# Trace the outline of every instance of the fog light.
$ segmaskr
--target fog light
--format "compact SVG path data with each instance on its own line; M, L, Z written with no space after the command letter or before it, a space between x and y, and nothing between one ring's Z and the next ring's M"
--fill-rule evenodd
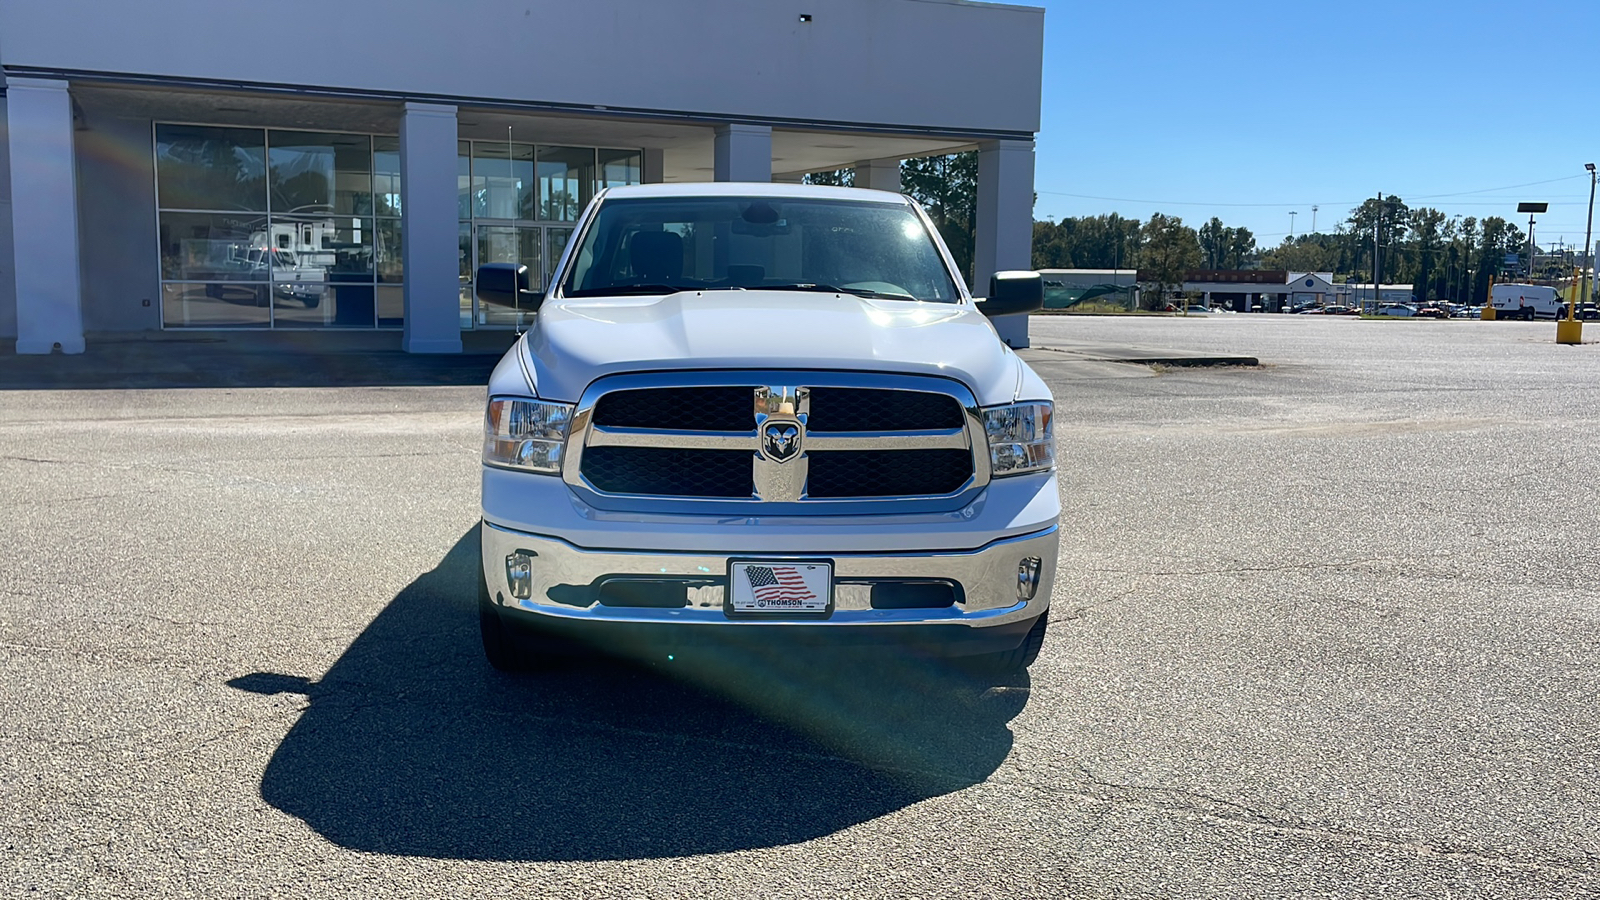
M1034 597L1038 587L1041 568L1041 559L1037 557L1027 557L1019 562L1017 591L1019 599L1023 601L1031 601Z
M532 593L533 571L532 572L534 554L528 551L518 550L506 556L506 572L508 584L513 597L517 599L530 599Z

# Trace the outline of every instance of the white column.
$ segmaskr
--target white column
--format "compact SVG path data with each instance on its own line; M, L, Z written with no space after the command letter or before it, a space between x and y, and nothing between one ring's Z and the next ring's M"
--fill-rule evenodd
M641 171L641 182L645 184L656 184L664 182L664 150L657 148L645 148L643 152Z
M887 191L897 193L901 193L900 163L898 159L889 158L859 161L855 164L855 187Z
M402 247L404 270L404 313L403 350L416 353L461 353L459 296L457 182L458 136L456 106L407 102L400 126L400 153L402 200Z
M771 127L737 124L725 124L716 127L714 150L714 180L720 182L767 182L771 180L772 144Z
M64 353L83 353L85 346L82 323L72 104L66 80L10 78L6 81L17 327L16 351L20 354L50 354L58 345Z
M1209 309L1211 306L1211 291L1203 291L1203 305Z
M975 241L975 282L971 287L975 295L982 296L988 292L990 278L997 271L1031 269L1032 219L1034 180L1034 141L1006 141L980 143ZM1027 315L997 317L992 321L1001 338L1012 347L1029 347Z

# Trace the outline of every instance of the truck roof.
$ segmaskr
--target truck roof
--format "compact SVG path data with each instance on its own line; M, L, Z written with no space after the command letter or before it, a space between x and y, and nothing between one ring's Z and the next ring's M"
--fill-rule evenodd
M731 196L795 197L849 200L864 202L908 202L903 195L891 192L856 188L826 186L773 182L696 182L634 185L609 188L604 193L610 199L676 197Z

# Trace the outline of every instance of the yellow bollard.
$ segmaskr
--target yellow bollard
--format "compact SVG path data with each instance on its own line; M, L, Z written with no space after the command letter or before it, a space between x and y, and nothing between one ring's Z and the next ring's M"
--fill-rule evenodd
M1557 321L1556 344L1577 345L1582 344L1582 322L1575 318L1577 300L1579 291L1577 270L1575 268L1571 290L1572 299L1569 303L1566 319L1561 319L1558 312Z
M1490 275L1488 290L1486 297L1486 303L1480 314L1480 319L1490 321L1496 320L1496 312L1493 306L1493 298L1494 276Z

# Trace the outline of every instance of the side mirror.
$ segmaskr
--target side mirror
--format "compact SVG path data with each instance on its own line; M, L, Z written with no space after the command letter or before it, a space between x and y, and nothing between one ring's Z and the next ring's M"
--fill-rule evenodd
M989 317L1037 312L1044 307L1044 288L1042 276L1038 272L1014 270L997 272L991 278L989 296L978 304L979 311Z
M521 310L538 310L544 298L544 292L529 290L530 277L527 265L511 263L491 263L478 267L475 288L478 298L484 302Z

